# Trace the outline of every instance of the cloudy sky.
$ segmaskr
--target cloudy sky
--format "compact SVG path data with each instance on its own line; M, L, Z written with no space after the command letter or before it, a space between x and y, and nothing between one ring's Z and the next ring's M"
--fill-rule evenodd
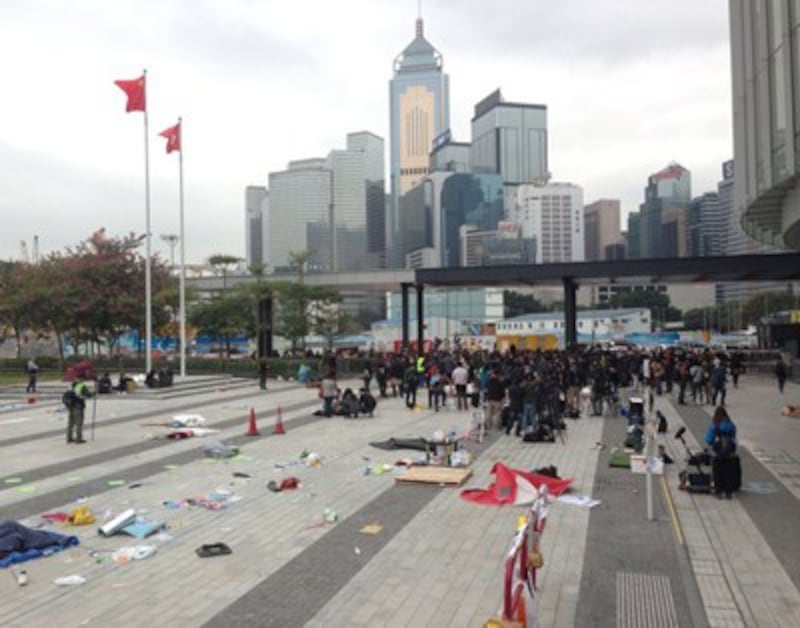
M141 113L124 113L125 97L112 80L135 78L147 67L154 247L169 255L158 235L178 232L177 154L165 155L163 141L155 134L184 116L184 132L188 262L199 261L216 252L244 255L244 187L249 184L265 185L269 171L283 169L289 159L324 155L332 148L343 146L346 132L368 129L388 139L388 83L393 59L413 37L417 0L4 0L0 5L0 58L4 59L0 105L0 259L18 258L21 242L38 235L43 253L74 244L101 226L114 233L144 232L143 135ZM695 195L716 188L722 162L732 156L728 21L726 0L656 2L637 0L423 0L426 36L443 54L451 86L451 123L456 140L468 141L472 105L498 86L510 101L547 104L550 130L550 168L556 180L581 184L587 202L602 197L621 198L624 214L638 207L647 175L675 159L692 170Z

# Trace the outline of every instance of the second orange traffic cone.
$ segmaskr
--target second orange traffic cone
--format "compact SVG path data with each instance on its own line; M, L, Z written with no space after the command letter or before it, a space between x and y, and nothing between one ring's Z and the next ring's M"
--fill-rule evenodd
M278 406L277 411L277 416L273 432L273 434L286 434L284 427L282 417L282 410L281 406Z
M259 434L256 423L256 416L254 408L250 408L250 412L248 430L246 435L251 436L258 436Z

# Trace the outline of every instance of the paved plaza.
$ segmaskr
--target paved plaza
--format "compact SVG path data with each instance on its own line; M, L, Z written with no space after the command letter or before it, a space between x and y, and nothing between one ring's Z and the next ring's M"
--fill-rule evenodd
M353 420L313 416L320 403L314 391L290 382L272 382L265 393L251 380L198 377L179 382L175 388L99 399L94 439L83 445L65 444L66 416L60 406L61 385L46 384L36 404L27 404L21 388L0 389L0 518L40 527L42 514L88 506L99 520L131 508L147 519L166 523L165 532L142 540L123 535L99 537L96 525L73 527L48 523L42 528L77 535L80 545L0 572L0 626L388 626L477 627L499 612L504 562L523 508L480 505L460 499L460 488L396 483L394 473L366 472L418 453L375 449L368 443L395 437L430 437L435 430L468 432L471 415L451 408L436 413L423 406L409 412L398 398L380 402L375 417ZM569 422L564 443L529 443L495 432L482 443L466 441L475 458L466 488L488 487L494 462L525 470L553 464L561 476L573 478L572 493L601 500L593 509L553 501L542 543L544 559L537 595L540 626L656 626L800 626L800 420L780 416L782 405L800 402L800 386L789 383L782 397L772 380L746 376L728 395L729 410L738 427L745 489L729 501L678 490L678 475L685 452L673 433L686 424L689 447L699 448L711 406L679 406L668 396L657 397L656 405L668 418L671 430L662 441L675 461L654 484L654 522L646 519L645 477L608 466L609 450L624 439L625 419L586 417ZM164 439L167 429L156 424L183 413L200 413L219 434L182 440ZM121 565L111 557L121 546L156 545L155 556ZM202 447L215 439L239 446L241 455L222 461L204 456ZM201 559L194 550L202 545L221 542L232 548L232 554ZM297 490L274 493L266 485L292 475L301 480ZM212 496L225 507L215 510L188 506L184 500ZM58 587L53 580L74 574L85 578L83 585ZM245 436L251 407L255 410L261 436ZM287 434L273 435L277 407L281 408ZM20 588L13 573L25 568L30 582ZM320 465L307 464L302 452L319 454ZM377 535L361 532L367 524L379 524ZM337 521L324 521L326 509L337 513ZM90 439L91 402L84 436Z

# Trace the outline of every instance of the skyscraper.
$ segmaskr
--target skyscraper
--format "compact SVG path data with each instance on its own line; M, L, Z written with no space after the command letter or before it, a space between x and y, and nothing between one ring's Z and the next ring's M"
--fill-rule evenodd
M267 234L268 206L268 190L262 186L247 186L245 193L245 218L246 250L245 257L248 265L254 264L258 265L266 262L265 245L268 240Z
M548 164L547 109L545 105L506 102L498 88L474 106L474 116L471 122L472 143L471 148L471 167L475 173L495 173L502 176L507 189L506 200L506 210L514 206L516 187L524 183L545 183L549 178Z
M686 255L688 248L688 222L687 218L688 206L691 196L691 176L689 170L674 162L650 176L645 191L645 200L640 207L640 253L642 258L675 257Z
M360 270L379 267L383 261L382 219L385 210L384 187L384 143L381 137L366 131L348 134L346 148L333 150L324 158L291 161L286 171L270 173L269 236L269 263L272 270L286 269L290 263L290 252L311 252L309 271Z
M390 82L390 171L392 200L389 218L386 225L388 258L387 265L394 267L402 266L403 261L399 246L400 236L400 197L429 173L429 158L434 139L449 128L449 78L443 71L443 56L425 39L422 17L416 20L415 37L394 61L394 75Z
M735 194L736 211L746 232L759 241L779 247L800 250L800 96L800 3L796 0L774 0L770 2L743 0L729 0L734 134L734 150L736 163Z
M597 261L605 259L606 247L612 245L620 243L621 239L620 226L620 201L615 199L600 199L584 207L584 219L585 261Z
M716 256L723 255L726 217L722 215L719 194L715 192L708 192L691 200L688 207L689 223L689 256Z

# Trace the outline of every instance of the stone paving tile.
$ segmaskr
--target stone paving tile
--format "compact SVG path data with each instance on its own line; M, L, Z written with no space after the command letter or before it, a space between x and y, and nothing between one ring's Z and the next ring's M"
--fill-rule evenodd
M372 625L383 625L381 616L390 616L387 626L476 626L498 611L501 601L504 560L512 539L517 516L524 513L525 509L479 506L460 499L457 490L445 490L383 549L369 564L316 615L310 626L347 625L365 607L372 609ZM589 448L600 438L602 420L570 422L568 444L525 444L513 438L503 436L479 457L473 468L474 475L467 485L482 487L490 482L489 469L496 461L526 469L555 463L561 475L576 478L575 492L590 492L598 451ZM557 616L569 617L573 612L578 590L567 587L566 594L559 598L558 593L569 579L580 580L580 566L583 554L581 534L585 537L588 515L586 510L554 503L543 539L546 566L539 575L543 626L551 625ZM378 587L369 587L368 582L380 582L386 572L398 573L406 581L395 597L387 600Z
M245 447L244 452L254 458L253 462L206 464L201 460L153 477L140 490L116 489L103 495L91 506L101 514L106 507L121 508L135 496L137 506L149 505L149 514L169 522L174 540L159 545L159 554L143 562L124 566L93 564L86 555L87 547L109 549L136 542L129 538L98 539L93 530L81 533L83 544L79 549L30 564L31 586L18 591L10 578L0 584L0 623L42 624L57 618L64 625L77 625L89 618L94 623L113 625L120 608L105 600L116 582L133 603L125 612L142 624L173 616L191 617L192 625L197 625L247 591L328 530L322 528L304 529L320 521L323 506L333 506L344 518L393 484L392 476L364 477L364 455L376 462L393 462L397 452L383 452L367 447L368 440L428 432L455 419L436 420L424 414L403 415L400 423L396 414L388 411L384 417L362 421L324 420L281 437L262 440ZM222 512L164 510L159 504L164 499L204 494L224 485L245 498ZM290 467L276 474L273 463L295 459L303 447L319 450L324 456L323 468ZM234 548L234 556L203 560L194 556L194 548L203 543L224 540ZM263 488L267 480L295 474L305 483L299 492L274 495ZM56 576L82 572L90 581L75 591L60 591L49 583ZM186 591L197 590L196 597L165 608L160 602L152 606L142 603L154 589L159 591L159 598L178 598ZM227 582L222 599L208 595L208 582ZM235 469L254 474L254 480L233 480L230 475ZM75 603L76 597L94 600L89 604ZM12 602L8 603L10 592L16 593Z

